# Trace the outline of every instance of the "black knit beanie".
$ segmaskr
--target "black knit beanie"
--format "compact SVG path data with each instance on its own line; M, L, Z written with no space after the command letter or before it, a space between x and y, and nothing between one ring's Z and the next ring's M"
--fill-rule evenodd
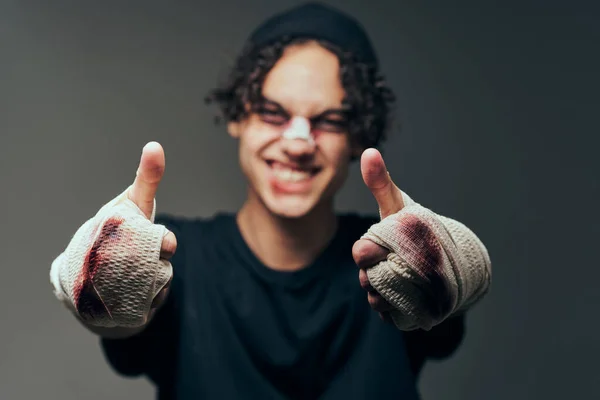
M275 15L268 19L258 27L254 31L247 40L255 46L265 46L283 37L296 38L319 39L328 41L344 50L351 52L359 61L376 66L378 61L370 40L361 24L354 18L329 6L316 2L310 2Z

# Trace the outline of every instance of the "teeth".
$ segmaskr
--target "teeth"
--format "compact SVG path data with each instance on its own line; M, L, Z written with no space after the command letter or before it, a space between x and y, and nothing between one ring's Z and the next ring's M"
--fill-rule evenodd
M292 171L288 169L285 169L280 172L281 179L286 180L291 180L292 172Z
M292 180L290 181L296 182L304 180L309 178L310 177L310 173L297 171L293 171L290 178Z
M286 168L279 168L272 170L276 178L283 181L298 182L310 178L311 174L308 172L299 171Z

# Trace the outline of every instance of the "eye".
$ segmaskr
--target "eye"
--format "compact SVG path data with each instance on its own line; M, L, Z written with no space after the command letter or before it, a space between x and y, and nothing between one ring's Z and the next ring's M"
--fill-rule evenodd
M313 125L315 129L329 132L340 133L347 131L347 121L338 119L328 118L320 119L313 122Z
M270 124L279 126L285 124L290 118L283 112L279 110L267 107L258 107L256 113L262 121Z

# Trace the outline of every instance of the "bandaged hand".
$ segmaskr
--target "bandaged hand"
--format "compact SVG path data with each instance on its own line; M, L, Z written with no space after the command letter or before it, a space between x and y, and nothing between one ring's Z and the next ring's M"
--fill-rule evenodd
M390 318L398 328L405 331L419 329L429 330L449 317L463 312L480 299L488 290L491 280L491 264L487 250L475 234L460 222L438 215L415 202L395 185L389 175L382 158L377 150L369 149L364 152L361 161L361 170L364 182L373 194L380 208L381 221L371 227L353 247L353 257L360 269L359 282L366 291L370 305L385 319Z
M96 215L84 223L73 236L65 250L52 262L50 278L56 296L81 320L88 325L109 328L118 327L129 328L140 327L147 323L152 311L163 300L172 277L172 268L169 259L175 252L177 245L175 235L163 226L154 224L155 210L155 195L165 168L165 159L162 147L157 143L151 142L144 147L134 183L118 196L101 208Z

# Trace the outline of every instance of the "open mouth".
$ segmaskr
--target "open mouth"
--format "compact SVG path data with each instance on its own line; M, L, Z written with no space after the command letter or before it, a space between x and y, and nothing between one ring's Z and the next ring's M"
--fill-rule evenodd
M266 160L267 163L276 179L282 182L296 183L308 181L320 172L321 168L317 167L306 167L283 163L273 160Z

